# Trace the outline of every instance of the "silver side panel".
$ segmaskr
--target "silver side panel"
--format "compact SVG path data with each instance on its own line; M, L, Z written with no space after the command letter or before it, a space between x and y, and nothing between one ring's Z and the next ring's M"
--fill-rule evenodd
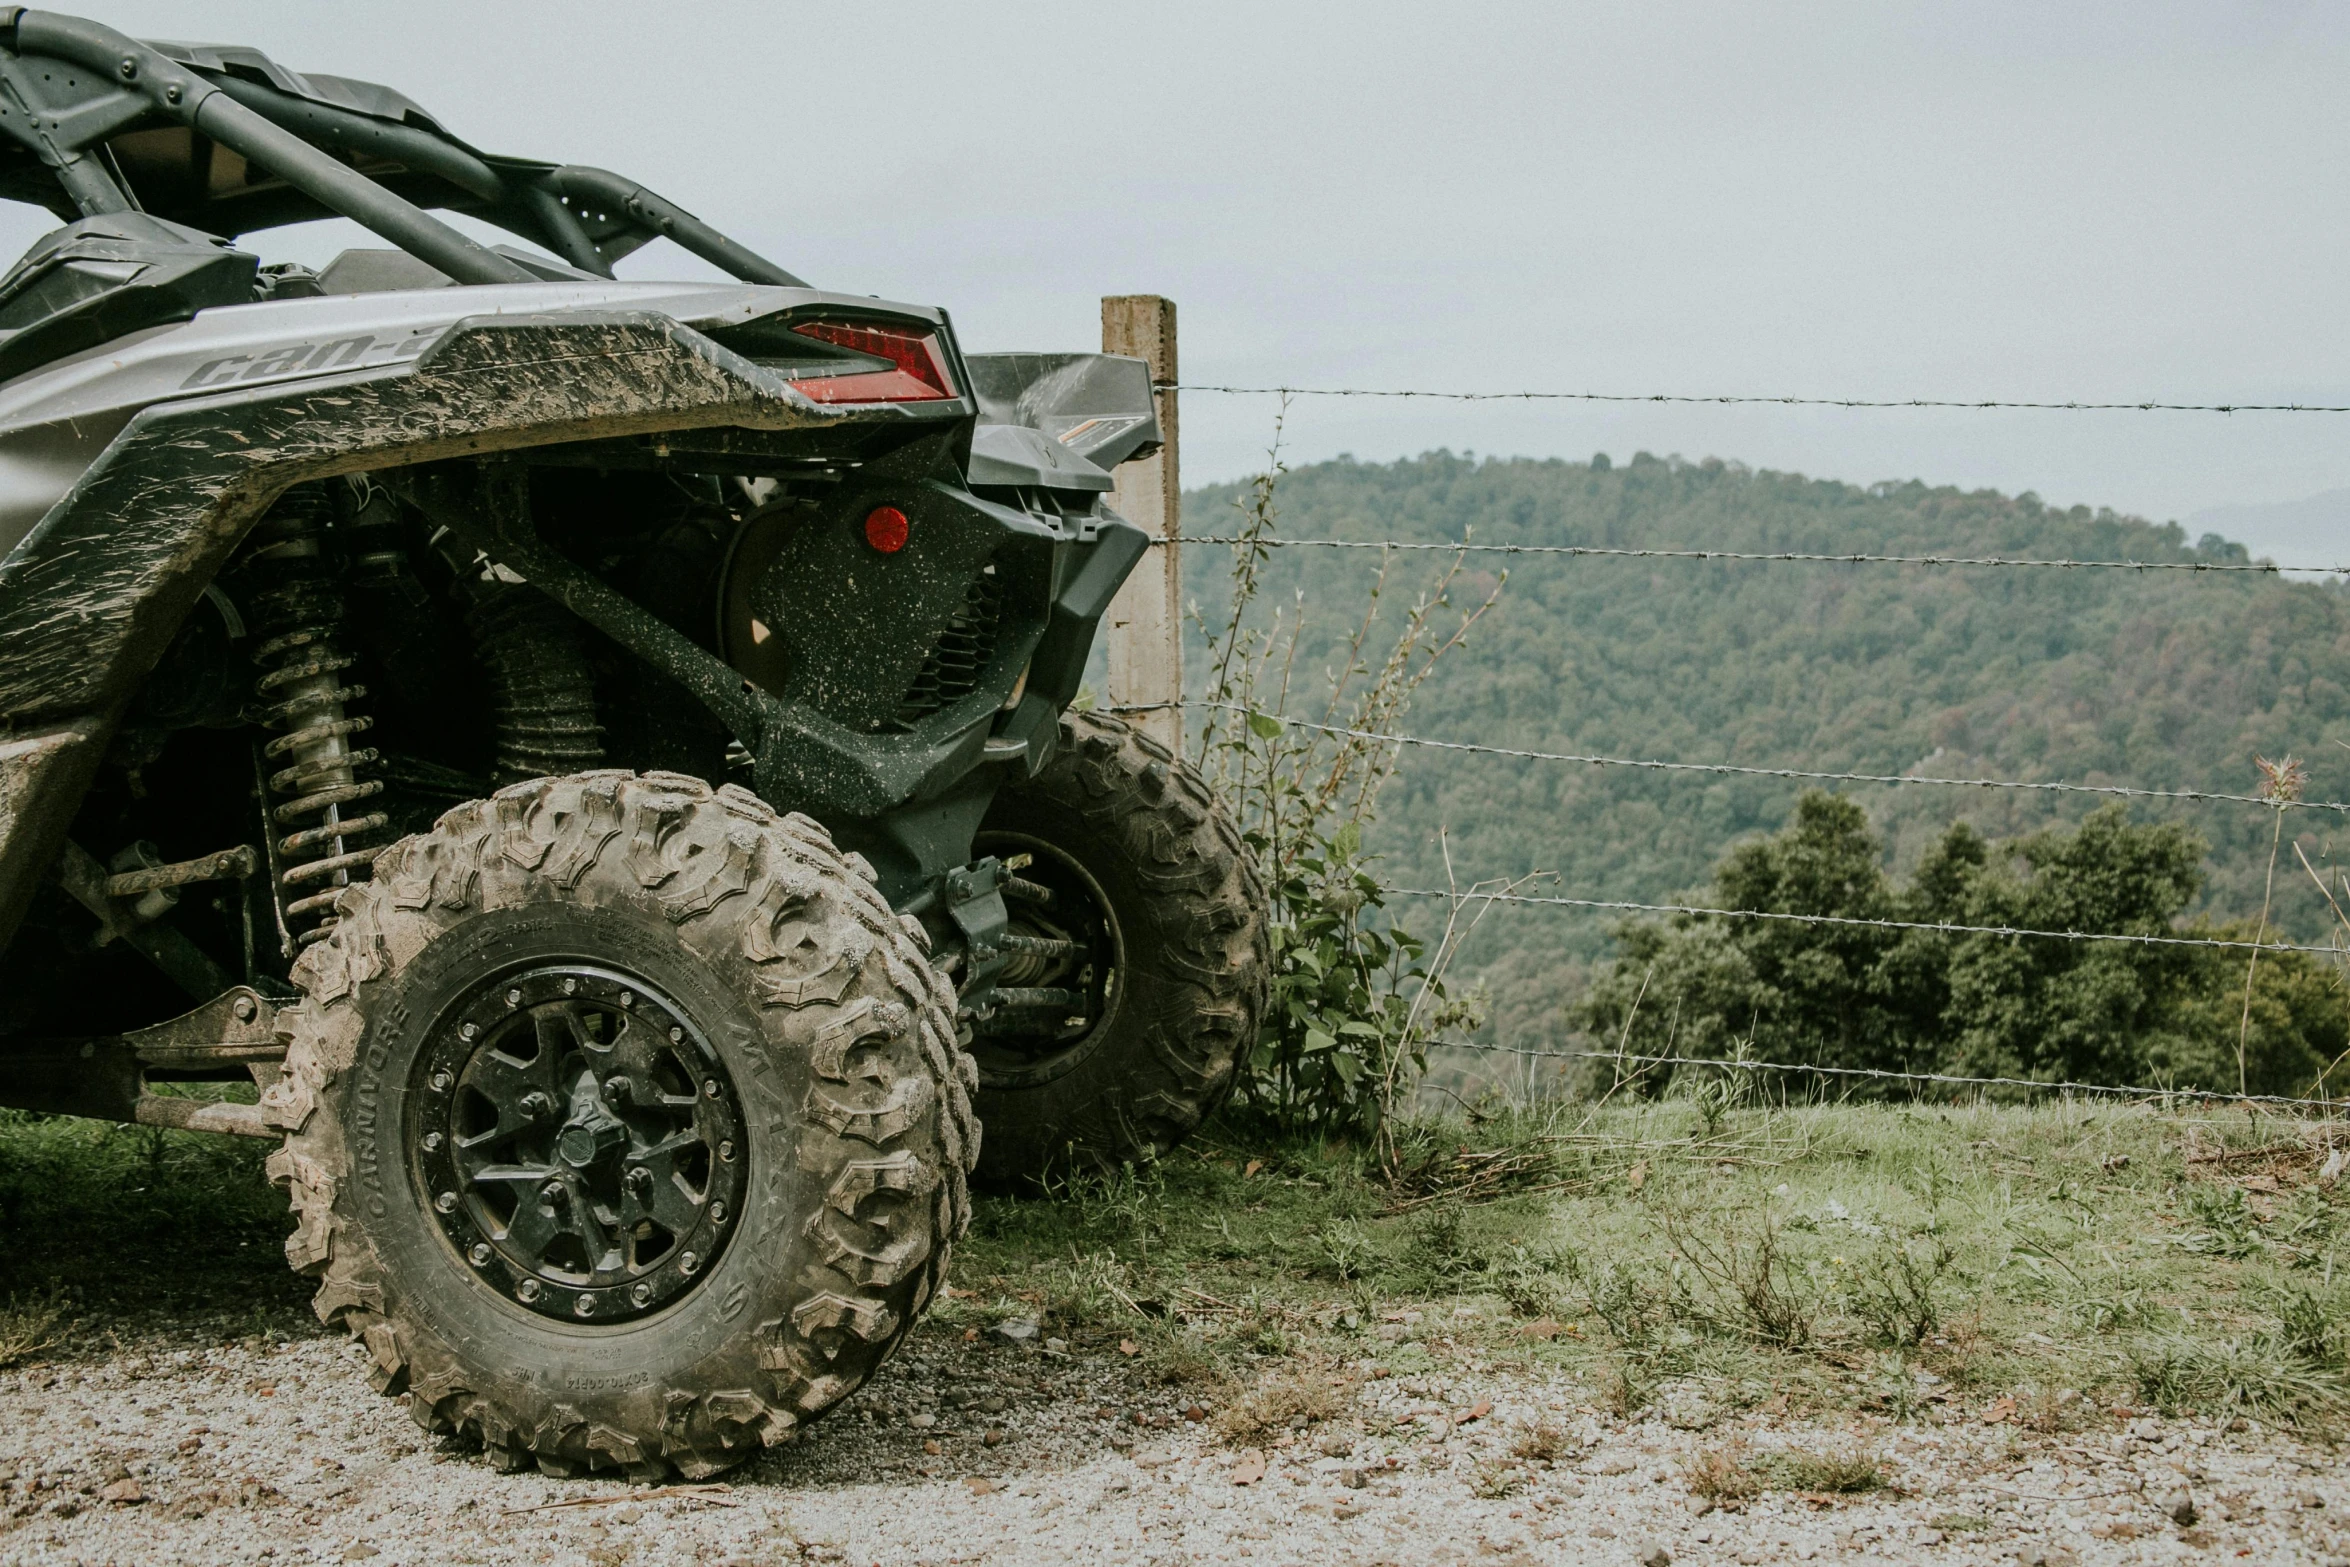
M655 314L697 329L739 324L790 306L827 301L871 308L867 298L753 285L599 282L480 286L288 300L207 310L186 323L139 332L24 375L0 388L0 558L4 560L139 410L179 400L216 397L415 361L460 320L615 309ZM937 319L930 309L891 305L895 308Z

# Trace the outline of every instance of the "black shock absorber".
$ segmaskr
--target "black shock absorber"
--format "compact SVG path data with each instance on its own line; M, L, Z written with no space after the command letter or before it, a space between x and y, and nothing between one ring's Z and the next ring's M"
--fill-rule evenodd
M256 585L254 607L262 641L254 656L262 671L255 686L261 722L281 732L265 746L271 793L285 798L270 811L271 831L283 830L272 855L282 913L293 949L320 940L335 923L333 904L341 889L370 871L375 851L366 844L389 820L382 813L362 813L358 804L382 792L383 782L361 776L379 754L352 744L373 722L349 709L366 691L340 678L354 663L341 637L344 608L339 575L327 549L331 505L324 486L309 483L287 491L255 527L249 558Z
M576 618L533 586L490 578L479 584L467 613L491 701L495 730L494 784L499 785L587 770L602 765L604 754L597 715L593 674Z

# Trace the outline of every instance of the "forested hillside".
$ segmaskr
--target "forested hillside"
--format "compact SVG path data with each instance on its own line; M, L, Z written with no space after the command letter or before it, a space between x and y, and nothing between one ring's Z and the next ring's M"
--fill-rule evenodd
M2246 574L1517 557L1498 606L1422 692L1403 727L1423 736L1546 750L1758 766L2256 791L2255 754L2306 757L2313 800L2350 797L2350 600L2339 587ZM1729 549L2207 561L2242 560L2241 548L2114 513L1911 482L1860 487L1720 462L1489 460L1443 453L1381 466L1343 459L1286 473L1276 495L1281 536ZM1651 900L1704 889L1725 846L1787 822L1802 784L1408 751L1370 839L1393 882L1440 886L1439 826L1464 877L1553 870L1551 890L1573 896ZM1571 911L1505 910L1488 919L1469 963L1493 993L1496 1033L1526 1045L1564 1039L1563 1009L1613 947L1609 918ZM1950 821L1965 819L1996 840L2085 816L2094 796L1875 785L1850 790L1884 838L1889 869L1905 875ZM2133 820L2178 820L2211 846L2195 914L2248 918L2259 910L2272 823L2258 806L2133 803ZM1304 601L1309 629L1300 673L1332 661L1378 570L1374 551L1279 550L1261 608ZM2321 937L2323 907L2290 853L2295 832L2313 859L2338 848L2340 817L2293 812L2275 901L2288 931ZM1222 597L1228 550L1195 545L1185 556L1186 591L1211 615ZM1187 495L1187 532L1230 533L1240 485ZM1389 618L1442 558L1400 555L1388 581ZM1470 557L1472 589L1489 586L1496 556ZM1317 715L1309 690L1290 714Z

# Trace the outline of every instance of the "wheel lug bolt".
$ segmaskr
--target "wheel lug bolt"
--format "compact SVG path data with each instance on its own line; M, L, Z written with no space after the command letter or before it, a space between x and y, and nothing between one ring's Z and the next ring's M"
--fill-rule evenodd
M735 1146L731 1140L721 1141L718 1147L718 1157L725 1162L732 1162L735 1156Z
M714 1224L724 1224L728 1216L727 1205L722 1201L712 1203L709 1210L711 1219Z
M626 1172L625 1183L630 1190L641 1194L649 1191L653 1184L653 1173L645 1166L633 1166Z
M700 1260L695 1252L687 1251L680 1256L678 1266L682 1275L690 1276L696 1272L700 1264Z
M492 1257L492 1249L485 1243L477 1243L469 1249L468 1255L471 1262L476 1266L486 1266Z
M518 1108L524 1116L532 1120L542 1119L552 1112L553 1106L552 1101L546 1093L534 1091L525 1095L519 1103Z
M630 1301L640 1308L650 1301L653 1291L650 1282L640 1282L630 1290Z
M445 1069L434 1071L429 1080L430 1086L433 1090L440 1092L446 1092L453 1083L453 1075Z
M620 1099L628 1097L629 1081L624 1075L615 1074L604 1081L603 1088L607 1098Z
M444 1214L453 1212L459 1204L459 1196L454 1191L444 1191L435 1198L434 1203L436 1210Z
M427 1132L421 1140L421 1147L427 1154L436 1152L443 1146L444 1138L440 1131Z
M575 1314L581 1317L587 1317L593 1314L595 1307L593 1296L582 1294L575 1299L574 1306Z
M551 1203L561 1201L565 1194L565 1189L562 1183L558 1181L549 1181L542 1188L540 1194L543 1199Z
M537 1279L524 1278L516 1287L516 1295L526 1303L535 1302L543 1291Z

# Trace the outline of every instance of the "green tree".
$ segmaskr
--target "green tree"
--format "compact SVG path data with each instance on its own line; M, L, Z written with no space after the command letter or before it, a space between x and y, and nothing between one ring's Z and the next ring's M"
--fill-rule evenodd
M1943 1031L1950 1068L1972 1075L2011 1075L2112 1084L2144 1082L2160 1042L2182 1026L2182 1010L2211 979L2199 948L1971 934L1950 939ZM1952 923L2065 932L2166 936L2199 889L2203 843L2174 823L2133 824L2118 801L2094 812L2075 829L2050 828L2014 841L1949 880L1947 895L1931 906L1934 917Z
M2177 823L2134 823L2118 802L2079 822L1993 844L1963 821L1944 830L1904 885L1884 873L1882 846L1856 803L1815 791L1804 795L1783 831L1733 848L1716 866L1712 896L1723 909L1978 929L1949 931L1695 915L1619 927L1620 952L1573 1007L1573 1021L1599 1044L1637 1055L1718 1057L1735 1053L1808 1065L2212 1089L2231 1086L2245 964L2239 949L1994 933L2003 930L2170 937L2199 889L2204 844ZM2350 1013L2337 974L2303 953L2265 953L2255 983L2250 1057L2256 1092L2304 1095L2350 1037ZM2192 930L2250 937L2249 926Z

